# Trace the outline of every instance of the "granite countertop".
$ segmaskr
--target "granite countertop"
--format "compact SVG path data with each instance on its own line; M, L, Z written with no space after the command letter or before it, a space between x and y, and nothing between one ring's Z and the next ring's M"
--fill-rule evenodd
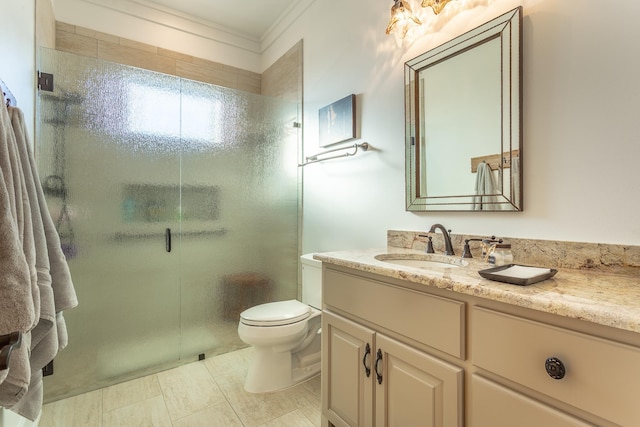
M421 251L392 247L386 248L316 253L314 258L326 263L407 281L429 287L437 288L563 316L587 321L624 330L640 333L640 277L573 269L558 269L558 273L550 279L526 286L521 286L498 282L482 278L477 271L492 267L476 259L469 260L468 265L456 268L439 268L430 270L393 264L375 259L376 255L392 253L415 254L425 254Z

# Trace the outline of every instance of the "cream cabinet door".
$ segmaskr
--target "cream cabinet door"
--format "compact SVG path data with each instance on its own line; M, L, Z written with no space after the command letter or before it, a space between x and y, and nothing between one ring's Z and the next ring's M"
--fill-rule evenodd
M376 384L375 394L376 398L376 427L461 427L463 423L463 369L448 363L380 334L376 334L376 356L374 360L374 372Z
M323 312L322 341L323 350L322 369L322 410L328 421L336 427L373 427L373 372L371 368L373 363L374 331L326 311Z

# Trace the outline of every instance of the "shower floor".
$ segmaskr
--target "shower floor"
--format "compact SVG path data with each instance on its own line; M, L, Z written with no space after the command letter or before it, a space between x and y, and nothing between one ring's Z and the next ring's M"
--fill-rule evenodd
M249 347L178 367L173 369L54 402L44 405L40 427L69 427L82 426L105 427L146 426L189 427L309 427L320 426L320 376L315 377L295 387L277 393L253 394L244 391L243 385L253 349Z

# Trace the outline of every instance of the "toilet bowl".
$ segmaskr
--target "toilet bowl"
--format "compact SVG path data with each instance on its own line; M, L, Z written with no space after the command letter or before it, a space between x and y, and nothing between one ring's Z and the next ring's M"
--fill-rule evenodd
M301 256L302 268L302 301L290 300L267 303L250 308L241 313L238 328L238 335L242 341L253 346L254 354L247 375L244 387L246 391L254 393L272 392L290 387L312 377L320 372L321 314L321 262L313 259L311 254Z

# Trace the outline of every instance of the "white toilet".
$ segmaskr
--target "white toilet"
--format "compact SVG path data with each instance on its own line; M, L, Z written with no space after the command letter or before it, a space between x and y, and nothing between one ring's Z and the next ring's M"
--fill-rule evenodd
M261 304L241 312L238 333L242 341L253 346L255 351L245 382L244 390L254 393L272 392L293 386L315 375L320 372L321 328L321 297L322 275L321 262L313 259L313 254L301 255L302 269L302 302L291 300Z

